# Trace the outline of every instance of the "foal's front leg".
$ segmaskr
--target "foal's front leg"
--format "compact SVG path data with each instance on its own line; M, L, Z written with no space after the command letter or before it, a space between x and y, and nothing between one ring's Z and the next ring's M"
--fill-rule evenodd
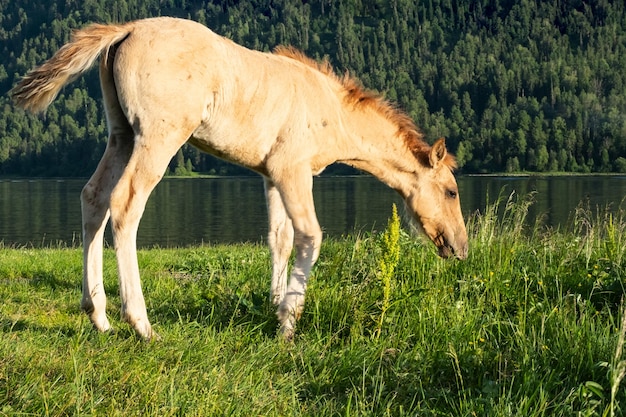
M264 178L265 190L267 203L269 222L268 242L272 260L272 278L270 296L272 303L279 306L285 295L287 288L287 278L289 258L293 248L294 232L291 220L288 216L281 198L279 191L271 180Z
M280 330L286 340L290 340L294 337L295 325L302 312L304 305L306 288L311 270L318 257L322 239L322 232L315 213L312 190L312 178L309 172L298 176L293 171L282 178L280 182L276 181L285 209L292 222L295 236L296 257L284 298L280 303L277 313L281 326Z

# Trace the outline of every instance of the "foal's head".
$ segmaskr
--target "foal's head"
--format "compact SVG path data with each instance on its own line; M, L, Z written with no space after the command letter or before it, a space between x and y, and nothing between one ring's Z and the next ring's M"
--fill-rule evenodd
M417 225L433 242L437 246L440 256L445 257L455 256L461 259L466 259L468 250L467 234L460 206L457 184L452 172L456 165L454 158L447 153L444 139L439 139L431 148L425 143L411 118L377 94L363 90L356 80L347 75L342 79L336 76L327 60L318 63L308 58L298 50L292 48L278 47L274 53L300 61L316 69L339 82L345 91L345 101L353 108L363 108L372 109L396 126L398 135L404 138L405 143L420 165L419 173L412 181L399 189L412 216Z
M453 255L461 259L466 259L468 250L467 235L461 210L457 184L452 171L455 167L455 162L453 157L447 153L444 139L440 139L423 155L422 162L425 167L411 193L405 196L405 201L407 206L418 226L433 242L439 250L439 255L446 258Z

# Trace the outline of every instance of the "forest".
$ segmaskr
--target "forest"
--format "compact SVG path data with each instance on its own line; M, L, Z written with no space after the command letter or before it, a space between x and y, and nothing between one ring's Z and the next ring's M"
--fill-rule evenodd
M315 59L329 59L338 73L349 72L366 86L396 104L410 115L431 143L440 136L446 137L449 148L457 156L460 173L548 172L626 172L626 7L622 1L540 0L255 0L251 1L127 0L0 0L0 109L0 176L88 176L93 172L107 142L106 122L101 102L97 69L67 86L42 118L14 108L7 93L19 78L31 68L52 56L74 30L92 22L123 22L153 16L168 15L192 19L249 48L268 51L281 44L293 45ZM168 173L179 175L198 173L241 176L249 171L220 161L185 145L173 159ZM332 166L330 173L347 172L339 166Z

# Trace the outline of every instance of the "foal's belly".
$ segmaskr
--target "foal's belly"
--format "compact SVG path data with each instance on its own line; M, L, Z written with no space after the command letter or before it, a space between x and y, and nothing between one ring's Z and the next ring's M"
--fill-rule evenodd
M252 147L248 147L244 141L237 143L231 143L224 141L206 140L208 139L200 136L195 133L188 141L193 146L206 153L227 161L250 169L262 175L268 175L265 166L265 157L260 155L259 152Z

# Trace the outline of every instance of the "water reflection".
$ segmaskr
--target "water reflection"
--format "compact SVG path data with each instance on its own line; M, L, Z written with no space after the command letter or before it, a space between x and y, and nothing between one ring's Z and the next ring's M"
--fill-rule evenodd
M570 224L576 208L582 205L593 210L609 208L616 212L621 205L625 209L624 200L626 193L626 176L564 176L562 177L463 177L458 180L461 191L462 204L465 210L484 210L488 202L493 203L500 197L506 199L513 193L520 197L524 197L531 193L535 193L533 205L529 209L528 222L534 224L535 220L540 220L543 225L553 227L561 227Z
M204 242L223 243L264 240L267 232L267 219L262 179L256 177L246 178L195 179L165 179L157 187L148 202L138 233L139 247L192 245ZM0 180L0 240L6 245L50 245L59 242L77 245L81 242L80 192L85 182L84 178L67 180ZM535 202L529 212L529 222L540 216L547 225L555 227L566 224L571 214L582 201L586 200L591 208L610 206L617 211L626 194L626 176L542 177L467 177L458 178L463 211L466 216L476 211L484 211L485 207L500 196L507 197L513 192L521 197L536 191ZM364 231L379 230L385 226L391 212L391 204L396 203L400 209L403 203L395 192L371 177L323 177L314 179L314 192L317 214L326 235L338 236L358 230ZM110 243L110 232L106 238Z
M84 181L46 180L0 180L0 240L8 245L19 244L17 245L30 244L37 246L46 245L61 240L68 244L77 244L81 241L80 222L81 216L80 203L78 197Z

